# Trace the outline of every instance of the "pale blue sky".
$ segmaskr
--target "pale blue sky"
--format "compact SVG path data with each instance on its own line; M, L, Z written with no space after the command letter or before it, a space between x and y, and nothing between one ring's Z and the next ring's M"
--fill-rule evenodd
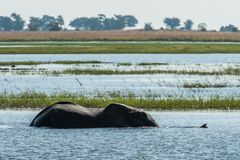
M109 16L113 16L115 14L131 14L135 16L139 21L138 27L142 27L145 22L152 22L155 28L159 28L160 26L164 26L162 22L165 17L178 17L182 20L188 19L188 18L192 19L195 23L194 27L196 27L198 23L202 22L206 22L209 29L219 29L222 24L224 25L233 24L240 27L240 13L238 13L238 9L240 5L240 0L40 0L0 0L0 15L9 15L13 12L16 12L20 14L26 19L30 16L42 16L43 14L47 14L55 16L59 15L63 16L68 25L69 21L76 17L87 16L95 16L99 13L105 14Z

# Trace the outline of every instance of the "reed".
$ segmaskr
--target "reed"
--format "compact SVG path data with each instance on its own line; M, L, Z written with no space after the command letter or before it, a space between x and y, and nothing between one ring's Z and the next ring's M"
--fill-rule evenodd
M199 83L185 83L183 86L183 88L223 88L228 87L228 85L224 83L225 84L213 84L207 83L209 84L203 83L205 84Z
M72 31L50 32L26 32L28 31L22 32L0 32L0 41L209 41L230 42L240 42L240 33L210 32L199 32L169 31L143 31L133 30L131 31Z
M180 70L181 71L175 70L134 70L129 71L119 70L101 69L67 69L62 71L56 72L54 73L58 75L61 74L80 75L86 74L89 75L114 75L141 74L167 74L186 75L240 75L240 69L230 67L222 71L194 71L196 70L192 71Z
M127 96L123 97L117 94L111 98L109 97L105 97L101 96L92 98L82 95L68 93L64 93L52 95L48 95L43 93L25 92L26 93L14 94L4 94L0 95L0 108L2 109L13 108L17 109L26 108L42 108L59 101L70 101L87 107L94 108L102 108L106 106L111 103L121 103L129 105L138 108L146 109L153 110L151 109L162 110L207 110L211 109L224 110L236 110L240 109L240 99L228 98L222 99L216 98L212 98L208 100L198 99L157 99L153 97L143 98L138 98L134 96Z
M7 62L6 65L12 65L11 69L9 68L4 67L0 67L0 73L3 74L11 72L11 74L16 75L51 75L55 76L64 75L111 75L135 75L156 74L165 74L186 75L197 75L206 76L210 75L214 76L229 75L233 75L237 76L240 75L240 69L231 67L227 68L222 71L201 71L193 70L195 71L177 70L156 70L152 69L138 70L131 70L127 71L115 69L116 70L106 69L67 69L60 71L48 71L47 69L43 68L37 69L37 70L33 68L14 68L17 63L11 63ZM191 85L192 84L185 84L187 89L187 85ZM131 65L129 64L121 64L123 65ZM37 62L35 63L30 63L33 64L37 64ZM194 84L192 85L197 85L198 84ZM20 63L18 64L22 64L24 63ZM116 64L119 65L121 65L120 64Z

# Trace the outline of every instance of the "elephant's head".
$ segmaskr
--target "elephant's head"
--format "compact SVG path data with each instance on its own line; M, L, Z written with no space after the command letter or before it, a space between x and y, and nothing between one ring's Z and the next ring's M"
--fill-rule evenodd
M151 115L141 110L122 104L117 103L113 103L109 105L102 111L102 112L99 117L103 119L100 120L105 124L105 126L127 127L144 127L142 126L149 127L158 127L158 125L155 121L151 116Z
M139 110L133 110L130 112L130 116L131 122L132 127L139 127L143 126L148 127L159 127L159 126L155 120L153 119L151 115L143 111Z

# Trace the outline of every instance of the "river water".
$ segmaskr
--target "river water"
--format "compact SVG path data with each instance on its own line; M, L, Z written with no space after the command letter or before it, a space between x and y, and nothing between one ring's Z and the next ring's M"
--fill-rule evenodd
M59 160L86 159L173 159L179 160L180 159L239 159L240 155L240 113L238 112L150 112L160 125L160 128L126 128L84 129L63 129L33 128L29 127L30 122L39 111L30 111L26 110L20 111L0 111L0 160L17 159L21 160L32 159L61 159ZM208 123L209 129L191 128L185 128L182 126L199 126L204 123Z
M31 111L27 110L17 111L0 110L0 160L17 159L21 160L36 159L66 160L79 159L172 159L200 159L239 159L240 155L240 112L156 112L150 112L160 125L160 128L126 128L84 129L63 129L33 128L29 127L30 122L39 111ZM112 91L134 92L136 95L151 94L160 98L210 98L216 95L223 98L228 97L240 98L240 92L239 87L240 81L239 76L229 75L214 76L161 74L147 75L61 75L57 76L47 75L22 75L4 74L0 76L0 93L12 93L16 94L26 91L33 91L51 94L60 92L81 93L85 95L91 96L97 93ZM218 70L230 65L230 67L240 64L240 54L147 54L148 55L140 54L83 54L79 55L67 54L63 55L0 55L0 62L23 61L42 61L46 62L63 61L91 61L95 60L104 62L123 63L165 63L171 66L158 66L161 67L173 67L173 69L184 67L184 69ZM215 87L203 88L184 88L183 86L188 83L224 84L227 86L220 88ZM191 128L184 128L184 126L199 126L208 122L209 129ZM60 67L55 64L50 67Z

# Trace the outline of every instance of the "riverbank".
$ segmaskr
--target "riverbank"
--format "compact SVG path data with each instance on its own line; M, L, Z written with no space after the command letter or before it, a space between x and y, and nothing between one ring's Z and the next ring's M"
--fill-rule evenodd
M37 93L31 92L33 93L28 93L1 95L0 98L0 109L16 109L33 108L31 109L38 108L43 108L57 102L62 101L68 101L76 103L86 107L93 108L102 108L106 107L109 103L121 103L138 108L150 110L168 110L172 111L177 110L181 111L182 110L215 110L213 109L220 110L240 110L240 99L228 98L222 99L216 98L212 98L208 100L198 99L156 99L153 97L143 98L139 98L131 95L125 96L116 96L112 95L111 97L105 97L101 96L93 97L89 97L81 95L66 93L50 95L45 94L41 93Z

